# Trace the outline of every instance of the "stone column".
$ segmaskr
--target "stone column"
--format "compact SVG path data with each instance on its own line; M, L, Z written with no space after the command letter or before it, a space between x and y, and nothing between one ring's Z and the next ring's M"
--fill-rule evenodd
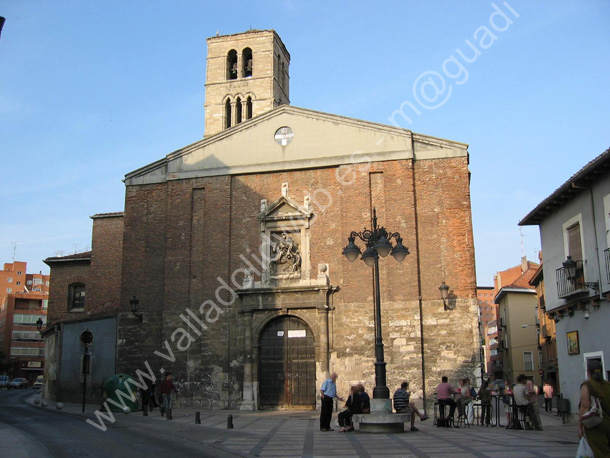
M245 358L244 369L243 392L242 400L239 405L239 410L244 410L251 411L255 409L255 405L253 395L253 360L252 355L253 351L252 342L252 311L248 311L244 313L245 334L244 339L244 354Z
M328 321L329 317L328 308L323 306L322 308L318 308L318 322L320 331L319 340L319 366L320 370L323 374L323 378L327 376L330 369L329 366L329 338L328 334L329 330Z

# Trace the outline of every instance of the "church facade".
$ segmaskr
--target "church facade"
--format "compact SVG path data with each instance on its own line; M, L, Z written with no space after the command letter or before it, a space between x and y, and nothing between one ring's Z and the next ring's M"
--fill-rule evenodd
M116 372L154 371L159 376L169 370L182 385L186 400L199 401L202 408L315 408L320 385L331 370L339 373L339 394L347 394L350 384L363 381L370 392L374 385L374 282L371 268L359 261L351 263L341 254L350 232L370 228L374 208L381 225L400 235L411 253L402 264L389 257L380 261L381 314L389 390L408 380L414 395L431 401L442 374L455 383L461 377L476 378L480 367L474 251L471 217L467 145L385 125L289 106L289 55L279 36L272 30L254 31L208 39L204 139L124 176L126 188ZM441 299L439 287L444 281L450 288L448 300ZM135 298L139 307L135 314L129 309Z

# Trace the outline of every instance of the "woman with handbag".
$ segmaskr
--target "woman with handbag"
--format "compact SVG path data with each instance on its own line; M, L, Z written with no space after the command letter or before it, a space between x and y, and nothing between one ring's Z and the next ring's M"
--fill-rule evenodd
M597 360L590 360L586 363L589 376L589 380L584 382L581 387L578 433L579 437L583 437L583 427L586 431L586 439L594 453L594 457L606 457L610 456L610 383L604 380L602 372L603 368L601 362ZM601 407L600 415L595 413L595 407ZM598 423L595 427L591 425ZM599 415L601 418L594 418ZM594 409L590 410L593 405Z

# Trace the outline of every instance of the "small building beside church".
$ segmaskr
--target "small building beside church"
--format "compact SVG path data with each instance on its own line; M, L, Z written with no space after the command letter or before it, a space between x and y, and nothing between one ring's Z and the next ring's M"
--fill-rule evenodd
M351 263L341 254L351 232L370 228L374 209L381 225L400 235L411 254L400 264L390 257L380 260L379 291L388 386L391 392L407 379L414 396L431 404L435 390L444 374L455 384L461 377L480 378L478 320L467 145L390 126L289 105L289 54L275 30L252 30L244 33L208 38L205 114L205 138L125 175L126 196L124 208L117 347L117 372L172 372L187 400L200 401L202 408L315 408L320 385L332 370L339 374L338 393L347 395L350 385L362 381L370 393L374 385L374 282L371 268L359 261ZM448 300L442 300L439 287L444 281L450 288Z

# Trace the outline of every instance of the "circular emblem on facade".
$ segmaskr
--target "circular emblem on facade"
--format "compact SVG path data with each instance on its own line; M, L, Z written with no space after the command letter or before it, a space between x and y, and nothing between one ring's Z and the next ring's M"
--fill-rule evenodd
M283 126L278 129L275 133L274 138L277 143L283 147L288 145L292 140L294 136L294 133L291 128L287 126Z

